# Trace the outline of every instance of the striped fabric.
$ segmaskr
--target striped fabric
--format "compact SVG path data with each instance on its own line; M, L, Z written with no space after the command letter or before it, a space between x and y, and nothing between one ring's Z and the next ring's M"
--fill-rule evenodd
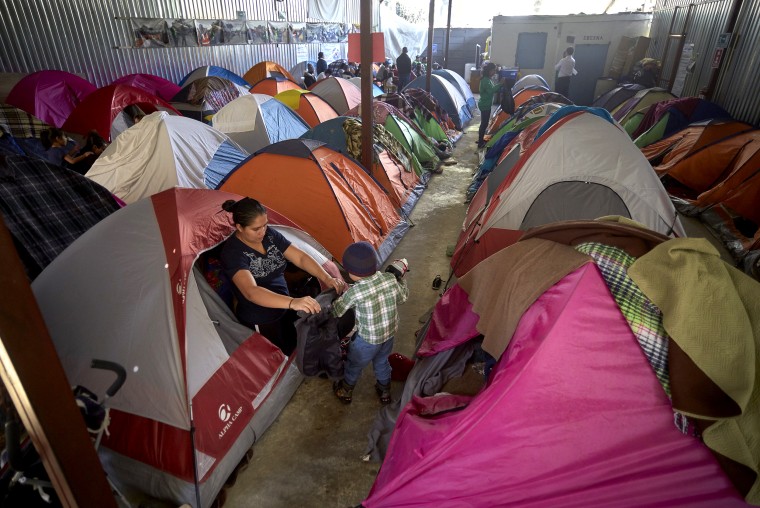
M438 121L445 130L453 127L453 122L448 114L440 105L433 95L425 90L417 88L412 88L403 90L403 94L407 101L415 108L419 107L426 121L433 116Z
M665 392L670 398L670 384L668 366L668 336L663 326L661 312L641 291L627 275L627 270L636 259L619 248L597 243L585 243L577 246L576 250L593 258L600 270L615 300L629 324Z
M413 155L380 124L375 123L373 126L373 140L381 145L409 172L414 165L417 171L422 172L422 167ZM344 122L343 127L346 137L347 150L350 155L357 160L361 160L362 149L361 140L361 123L357 120L350 118Z
M408 101L406 97L397 93L387 93L374 98L378 101L389 104L393 106L403 113L404 116L408 118L415 118L415 107Z
M9 128L12 135L18 138L39 138L42 131L49 129L51 126L36 117L22 110L7 104L0 104L0 125L4 125Z
M120 208L112 196L106 189L75 172L58 167L37 159L31 159L21 156L10 156L0 163L0 213L12 236L30 279L34 278L67 247L81 235L101 220Z

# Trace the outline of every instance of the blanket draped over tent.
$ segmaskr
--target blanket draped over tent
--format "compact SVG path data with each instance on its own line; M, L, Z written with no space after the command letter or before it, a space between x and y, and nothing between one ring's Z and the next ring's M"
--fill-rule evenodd
M722 261L717 251L707 240L684 238L670 241L640 258L628 271L641 290L663 311L665 329L683 353L679 356L683 366L691 370L690 383L685 386L673 385L673 406L688 415L701 432L706 445L713 450L726 471L730 472L735 485L751 504L760 504L760 375L760 283Z
M77 238L103 219L121 207L105 188L73 171L60 168L41 160L17 156L7 156L0 162L0 211L5 223L14 239L15 245L29 277L33 279Z

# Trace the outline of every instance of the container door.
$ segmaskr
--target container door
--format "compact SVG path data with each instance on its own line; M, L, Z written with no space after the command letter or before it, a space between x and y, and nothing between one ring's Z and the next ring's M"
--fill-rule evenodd
M570 90L570 98L575 104L587 106L593 103L596 84L599 78L604 76L605 70L605 64L609 47L608 44L583 44L575 46L574 57L576 61L576 68L579 73L571 79Z

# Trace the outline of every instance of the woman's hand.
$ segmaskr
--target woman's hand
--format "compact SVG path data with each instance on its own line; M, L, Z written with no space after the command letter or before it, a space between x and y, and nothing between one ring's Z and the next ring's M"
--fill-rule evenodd
M328 287L335 289L338 294L342 294L347 288L347 284L343 279L335 277L331 277L328 279L322 282Z
M290 303L289 308L298 311L303 311L308 313L313 314L320 312L321 308L318 302L312 297L307 296L300 298L293 298Z

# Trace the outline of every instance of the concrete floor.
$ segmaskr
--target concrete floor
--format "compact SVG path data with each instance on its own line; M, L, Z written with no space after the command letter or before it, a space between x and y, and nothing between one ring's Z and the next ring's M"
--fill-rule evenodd
M367 444L367 432L380 406L374 388L374 377L371 368L366 368L355 390L352 404L344 405L334 397L329 380L317 378L306 379L279 417L253 448L253 457L248 467L240 472L233 487L227 487L225 506L234 508L325 507L348 507L358 505L367 496L381 464L365 462L361 459ZM439 297L439 292L430 288L437 273L446 281L449 271L449 259L446 254L447 247L455 243L466 211L464 201L465 191L477 166L476 141L479 118L475 118L455 147L453 158L457 165L443 166L443 174L433 175L426 190L412 212L411 219L416 225L410 229L390 258L406 258L411 266L406 278L410 288L410 299L400 309L400 329L393 349L409 357L414 353L415 333L421 326L420 318L428 313ZM392 391L396 397L401 393L402 384L394 381Z

